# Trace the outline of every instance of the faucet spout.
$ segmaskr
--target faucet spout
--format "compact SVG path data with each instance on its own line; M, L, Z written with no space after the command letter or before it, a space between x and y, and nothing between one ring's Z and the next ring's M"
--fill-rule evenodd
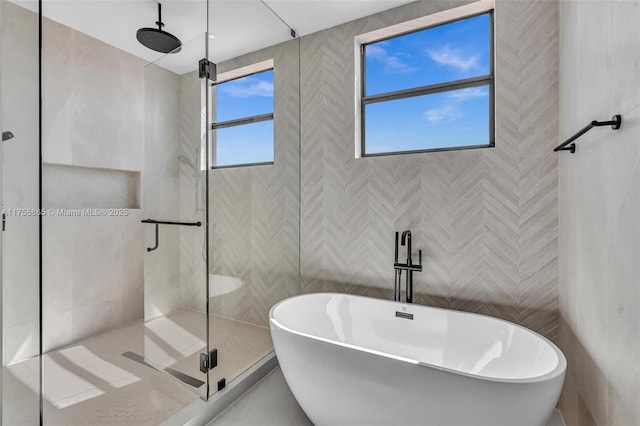
M406 240L408 236L409 245L411 241L411 231L409 230L405 230L407 231L403 231L401 237L401 245L404 246L406 245Z
M412 259L411 252L412 254L411 241L412 237L411 236L411 231L409 230L405 230L407 231L403 231L401 238L401 245L403 246L407 245L407 264L410 265L412 264Z

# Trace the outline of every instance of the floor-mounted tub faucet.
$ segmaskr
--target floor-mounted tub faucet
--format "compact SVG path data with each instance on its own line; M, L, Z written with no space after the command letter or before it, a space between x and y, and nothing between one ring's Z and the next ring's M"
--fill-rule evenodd
M394 294L394 301L400 301L401 297L401 278L403 270L407 271L406 284L406 303L413 303L413 271L422 271L422 250L419 250L419 261L417 265L414 265L412 260L411 237L411 230L407 230L402 233L400 244L407 247L407 254L406 263L399 263L398 259L399 247L399 233L396 231L395 238L395 254L394 269L395 273Z

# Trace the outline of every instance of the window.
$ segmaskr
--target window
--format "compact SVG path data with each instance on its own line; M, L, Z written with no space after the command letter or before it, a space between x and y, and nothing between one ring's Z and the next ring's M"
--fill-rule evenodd
M274 160L274 132L273 69L267 70L221 82L215 84L215 121L212 127L214 131L213 139L214 143L214 168L248 165L273 164Z
M361 49L362 79L361 108L361 154L366 156L413 152L484 147L494 146L494 124L493 101L494 93L492 31L492 11L398 36L364 44Z

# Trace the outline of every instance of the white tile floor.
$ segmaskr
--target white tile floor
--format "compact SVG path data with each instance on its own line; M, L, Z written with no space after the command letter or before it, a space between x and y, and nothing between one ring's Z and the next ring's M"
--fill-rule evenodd
M307 426L312 424L299 406L286 383L279 366L206 426Z
M288 387L279 367L272 372L213 420L206 426L308 426L312 424L298 404ZM565 426L559 411L556 409L547 426Z
M128 351L141 355L156 366L171 368L203 381L206 376L199 371L199 354L205 349L205 314L191 311L180 310L146 323L141 322L100 334L47 354L43 358L43 368L45 396L44 413L45 424L67 426L106 425L156 426L196 399L206 391L206 386L195 388L187 386L173 377L123 356ZM211 315L210 322L210 338L214 347L218 349L218 366L210 375L213 390L219 378L224 377L230 381L273 350L269 329ZM38 359L34 358L5 368L3 372L4 424L17 425L37 424Z

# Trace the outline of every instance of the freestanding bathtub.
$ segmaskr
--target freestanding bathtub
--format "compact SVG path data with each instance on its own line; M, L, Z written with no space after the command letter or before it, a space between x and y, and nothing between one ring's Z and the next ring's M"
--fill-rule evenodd
M510 426L545 425L552 413L562 389L566 367L565 357L553 343L526 328L488 316L344 294L317 293L291 297L273 306L270 311L270 327L276 353L286 380L300 405L313 423L319 425L429 425Z

